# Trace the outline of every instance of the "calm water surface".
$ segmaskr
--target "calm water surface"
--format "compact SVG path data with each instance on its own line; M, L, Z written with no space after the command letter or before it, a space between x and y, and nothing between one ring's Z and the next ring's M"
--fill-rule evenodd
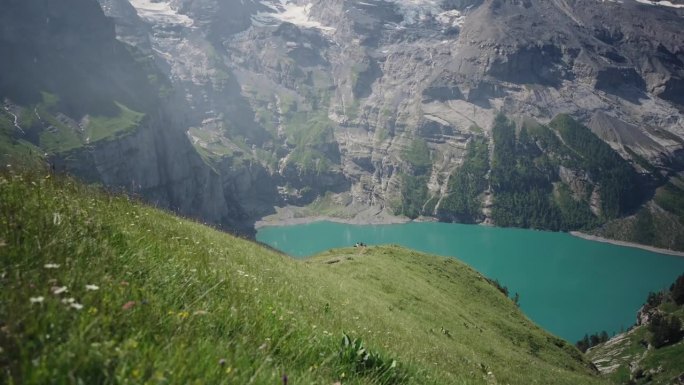
M468 264L486 276L497 279L513 293L519 292L521 308L530 318L551 332L573 342L581 338L584 334L606 330L611 334L627 328L634 323L636 313L650 291L655 291L668 287L678 275L684 273L684 258L660 254L637 249L584 240L567 234L515 229L508 229L469 225L437 223L413 223L393 225L361 226L324 222L302 225L261 228L256 235L258 240L297 258L310 256L331 248L348 247L357 242L363 242L369 245L397 244L429 253L456 258Z

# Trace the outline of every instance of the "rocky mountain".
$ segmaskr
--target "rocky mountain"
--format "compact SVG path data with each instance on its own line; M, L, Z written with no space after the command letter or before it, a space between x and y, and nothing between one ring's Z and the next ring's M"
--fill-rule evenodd
M491 153L496 144L491 133L495 116L500 112L514 119L517 132L530 121L546 125L559 114L566 114L585 125L635 171L634 183L641 191L610 215L601 211L601 201L611 200L606 188L602 194L600 176L580 164L562 164L560 153L545 178L551 206L561 206L563 191L569 190L575 202L591 211L591 219L554 225L510 222L515 225L562 229L591 228L635 213L662 186L681 169L684 93L684 35L681 31L684 4L677 2L575 0L527 1L254 1L180 0L156 2L132 0L133 13L125 0L102 0L105 11L115 17L119 39L148 47L192 107L189 134L198 149L206 154L228 181L241 174L237 195L254 217L262 213L261 204L306 204L332 191L337 205L372 207L410 216L425 215L451 220L497 223L497 188L491 186L489 169L484 170L473 198L475 215L449 212L450 200L463 200L457 172L467 158L469 143L482 140ZM634 235L623 229L606 235L634 239ZM679 234L658 244L673 248ZM256 203L251 195L253 191L269 191ZM244 176L244 164L260 176ZM657 203L650 203L648 212L660 212ZM536 137L535 148L548 152L540 143ZM557 129L553 133L565 145Z
M3 157L8 168L20 164L30 157L44 158L55 171L69 171L89 182L97 182L109 187L125 189L155 204L214 224L240 226L241 212L222 188L221 177L205 163L185 135L184 114L168 79L144 53L116 39L114 22L106 17L98 4L88 0L73 0L57 3L3 0L0 18L0 49L4 58L0 64L0 99L4 100L0 120Z
M681 1L515 0L162 0L99 0L103 10L114 22L117 38L170 79L175 99L167 104L173 123L185 131L206 164L220 176L216 190L247 226L279 206L316 204L352 215L369 208L371 212L434 217L443 220L568 230L581 229L607 236L672 248L684 248L682 187L677 175L684 167L684 36L681 32L684 5ZM514 134L494 135L495 119L500 113L512 120L501 129ZM503 182L523 177L533 183L511 186ZM498 140L508 140L510 152L497 152ZM671 230L644 235L642 228L664 228ZM519 165L512 169L499 167L505 161ZM585 148L583 140L595 144Z

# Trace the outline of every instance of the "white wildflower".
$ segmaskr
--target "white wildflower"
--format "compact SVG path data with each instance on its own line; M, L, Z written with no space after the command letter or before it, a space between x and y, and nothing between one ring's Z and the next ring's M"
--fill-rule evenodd
M60 301L64 304L73 304L75 301L75 299L73 298L65 298Z
M60 267L60 265L55 263L49 263L44 265L44 268L49 269L56 269Z
M77 310L81 310L84 306L81 304L75 302L70 304L70 307L75 309Z
M68 288L65 286L60 287L54 286L56 287L52 287L52 290L53 294L58 295L64 293L68 291Z
M40 296L36 297L31 297L30 300L31 303L42 303L44 301L44 297L43 296Z
M95 291L99 290L99 286L92 284L86 284L85 287L87 291Z

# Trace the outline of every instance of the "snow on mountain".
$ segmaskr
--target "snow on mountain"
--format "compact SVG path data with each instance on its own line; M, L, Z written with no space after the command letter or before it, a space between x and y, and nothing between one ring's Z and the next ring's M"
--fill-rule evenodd
M402 25L410 25L435 20L447 28L460 27L465 20L465 16L457 10L444 11L440 6L441 0L390 0L379 2L372 0L362 1L357 4L368 6L384 6L388 3L394 3L403 17ZM328 26L312 18L311 14L312 2L305 4L291 0L265 0L260 3L270 9L272 12L260 12L252 18L255 25L270 25L276 22L288 22L304 28L318 29L325 33L331 33L335 31L334 27Z
M636 1L643 4L653 5L669 7L674 8L684 8L684 4L675 4L670 1L660 1L640 0L634 0Z
M272 24L274 21L279 22L288 22L300 27L318 29L326 33L334 32L335 28L324 25L318 21L312 19L310 15L312 4L299 5L287 0L281 0L272 2L266 1L262 1L262 5L269 8L274 12L260 12L253 17L253 22L258 25L265 25Z
M192 27L194 23L192 19L186 15L181 14L171 6L170 1L135 0L129 0L131 4L136 10L139 16L146 21L155 24L170 25L174 25L186 27Z

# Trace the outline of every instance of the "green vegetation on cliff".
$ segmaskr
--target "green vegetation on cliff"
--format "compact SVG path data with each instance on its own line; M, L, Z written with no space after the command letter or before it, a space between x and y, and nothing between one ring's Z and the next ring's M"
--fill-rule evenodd
M497 225L556 230L564 229L562 213L553 199L552 194L553 190L552 179L536 163L538 157L544 160L546 156L537 148L528 132L526 126L522 128L517 139L515 123L500 114L496 117L492 131L494 143L494 150L492 162L491 183L495 196L495 200L492 212L492 217Z
M4 292L0 307L0 383L171 384L277 384L285 373L292 383L347 384L474 384L507 383L601 384L575 347L541 330L524 317L515 304L472 269L452 259L434 257L391 246L335 250L301 262L249 242L117 196L82 185L70 179L52 176L3 174L0 178L0 280Z
M601 196L601 213L603 218L608 219L615 218L637 207L641 202L642 195L635 171L626 161L605 142L600 139L586 127L578 123L567 115L559 115L550 123L551 127L557 130L566 145L579 156L574 158L568 166L580 168L587 171L600 188Z
M587 128L566 115L559 115L546 126L533 122L526 122L517 130L514 123L500 113L495 119L492 131L494 150L492 162L491 183L495 198L492 215L496 225L556 230L565 230L589 229L635 210L644 199L635 170L616 152ZM589 203L596 198L596 215Z
M406 171L399 174L400 190L400 196L393 200L391 204L396 215L403 215L413 219L421 215L426 214L431 215L425 208L429 198L427 185L429 173L432 166L431 154L427 143L421 139L416 139L411 141L408 145L402 152L402 159L405 163Z
M620 384L679 384L684 378L684 348L682 324L684 320L684 273L669 288L658 293L650 293L645 304L640 310L641 324L633 326L630 330L594 347L587 352L588 356L597 366L606 377Z
M468 143L464 160L462 165L451 176L448 183L448 192L446 196L442 201L439 208L439 217L456 218L461 222L472 223L482 219L481 194L487 189L487 181L485 178L489 169L489 153L487 140L482 137L475 137Z

